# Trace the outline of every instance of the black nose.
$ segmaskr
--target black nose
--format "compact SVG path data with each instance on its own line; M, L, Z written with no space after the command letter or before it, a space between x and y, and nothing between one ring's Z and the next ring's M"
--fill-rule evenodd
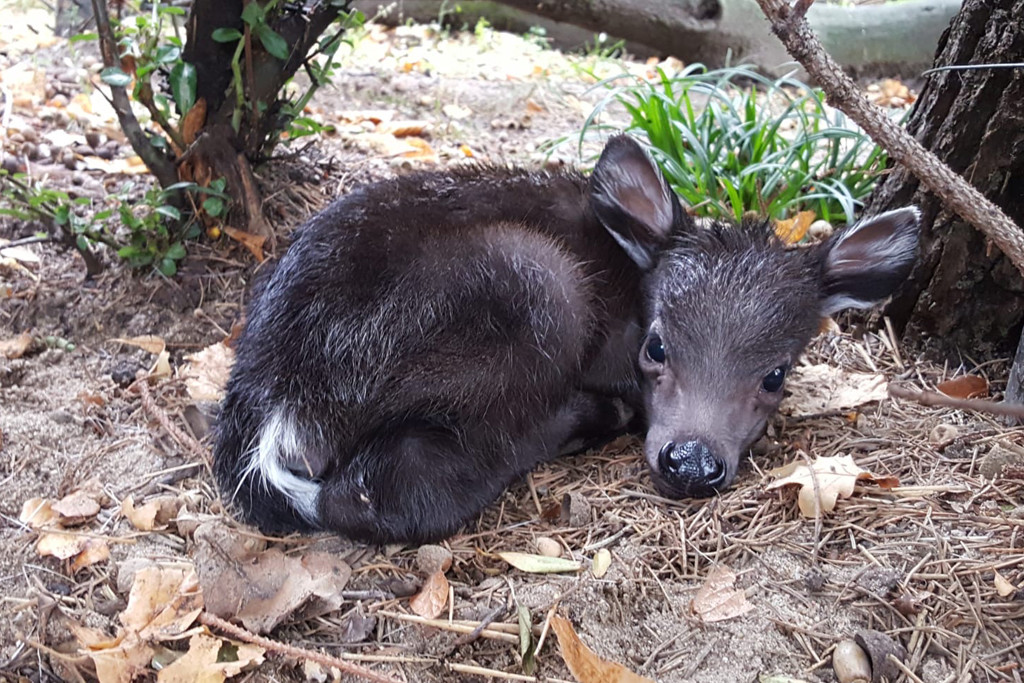
M663 476L678 483L683 489L716 489L725 482L726 470L724 463L717 459L706 444L697 440L691 440L681 444L669 441L659 451L659 468ZM707 496L714 492L709 491Z

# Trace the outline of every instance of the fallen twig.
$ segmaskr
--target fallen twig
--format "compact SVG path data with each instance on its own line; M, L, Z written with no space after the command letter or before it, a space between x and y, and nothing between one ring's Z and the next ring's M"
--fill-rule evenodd
M964 410L970 410L995 415L1024 419L1024 406L1004 403L998 403L982 399L961 399L948 396L937 392L920 390L897 386L890 384L888 388L889 395L898 398L915 401L926 406L941 406Z
M825 50L803 15L810 3L803 1L792 7L784 0L757 0L770 23L773 32L783 43L788 51L820 85L826 93L830 104L841 110L864 129L892 158L903 165L950 208L990 238L1020 272L1024 275L1024 232L999 208L875 106L864 98L859 88Z
M400 683L396 678L377 673L371 670L333 656L278 642L255 634L207 612L201 612L197 620L209 627L214 628L232 637L242 641L257 645L268 651L289 657L315 662L323 666L336 668L342 672L380 683Z

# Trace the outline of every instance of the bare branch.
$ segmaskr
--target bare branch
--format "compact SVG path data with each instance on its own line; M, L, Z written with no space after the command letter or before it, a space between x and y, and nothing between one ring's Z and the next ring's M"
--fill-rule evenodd
M804 18L783 0L757 0L770 23L773 32L780 38L787 50L823 88L831 104L844 112L864 129L894 159L909 169L925 187L936 195L950 208L992 240L1020 272L1024 275L1024 232L998 207L951 169L875 106L868 102L854 83L826 52Z
M111 91L111 100L118 117L122 129L134 150L158 180L163 188L178 182L178 176L174 163L151 144L149 137L141 127L132 110L127 92L123 86L110 85ZM97 25L100 46L105 66L121 68L116 39L112 30L105 0L91 0Z

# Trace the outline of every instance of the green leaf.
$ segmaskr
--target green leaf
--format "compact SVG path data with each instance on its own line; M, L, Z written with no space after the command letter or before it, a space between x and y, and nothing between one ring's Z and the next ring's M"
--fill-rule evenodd
M89 243L87 238L83 235L78 235L76 238L76 246L81 252L85 252L89 250Z
M172 95L182 117L191 109L196 100L197 74L195 66L188 62L181 61L177 63L172 69L169 81L171 86Z
M234 28L218 28L211 33L211 37L215 42L226 43L235 42L241 39L243 35L240 31Z
M86 33L78 34L74 36L70 37L69 42L74 43L85 41L93 41L98 39L98 33Z
M160 135L153 135L149 139L152 146L161 149L166 149L168 145L166 139Z
M163 205L155 208L156 213L174 221L181 221L181 216L180 212L176 207L169 205Z
M158 269L164 276L171 277L175 275L177 271L177 264L172 258L162 258L157 266Z
M220 197L210 197L203 201L202 206L203 210L209 215L215 217L219 217L223 215L225 208L225 203Z
M99 73L102 81L112 86L119 87L124 87L130 84L132 80L130 76L118 67L106 67Z
M179 260L185 257L186 253L185 247L179 242L173 244L167 251L165 255L168 258Z
M159 45L154 55L154 61L160 64L166 64L177 61L181 54L181 49L175 45Z
M245 6L241 14L241 17L244 22L252 27L263 22L265 18L265 10L258 2L254 1Z
M259 38L265 49L273 56L283 61L287 60L290 54L290 49L287 43L283 37L268 26L263 25L256 29Z

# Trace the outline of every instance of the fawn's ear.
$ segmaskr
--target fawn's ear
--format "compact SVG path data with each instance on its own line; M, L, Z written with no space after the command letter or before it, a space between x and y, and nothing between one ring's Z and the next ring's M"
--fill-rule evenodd
M866 219L838 233L820 248L826 251L822 270L823 314L829 315L846 308L866 308L890 296L908 277L915 262L919 243L920 211L915 207L907 207Z
M653 267L661 250L678 222L691 220L682 209L676 196L664 179L659 169L637 142L627 135L617 135L608 141L594 170L590 187L590 202L599 220L632 259L645 271Z

